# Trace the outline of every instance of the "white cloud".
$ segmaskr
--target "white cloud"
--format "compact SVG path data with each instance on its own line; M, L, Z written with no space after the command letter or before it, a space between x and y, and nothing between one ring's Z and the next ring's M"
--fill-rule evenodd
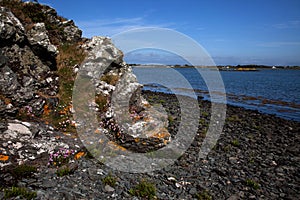
M144 18L142 17L137 17L135 18L122 18L94 20L95 21L80 21L76 22L76 23L82 31L83 29L83 35L86 37L90 37L99 35L104 36L111 36L121 32L133 29L148 27L156 27L165 28L169 27L173 25L173 23L158 24L145 22Z
M280 23L272 25L274 28L279 29L284 29L295 28L299 28L300 26L300 20L291 20L293 21L289 21L284 23Z
M261 43L257 44L257 46L264 47L274 47L289 46L299 46L300 44L300 42L284 42L279 41L275 42L269 42Z

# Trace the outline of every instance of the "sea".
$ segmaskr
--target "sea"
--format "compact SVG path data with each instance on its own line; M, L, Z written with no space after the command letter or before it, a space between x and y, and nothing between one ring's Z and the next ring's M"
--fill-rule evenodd
M243 107L247 109L257 110L263 113L272 114L289 120L300 121L300 70L282 69L262 69L255 71L220 71L215 69L185 68L175 68L164 66L135 66L133 71L140 83L144 85L143 89L146 90L190 96L195 98L199 97L205 100L214 101L221 103Z

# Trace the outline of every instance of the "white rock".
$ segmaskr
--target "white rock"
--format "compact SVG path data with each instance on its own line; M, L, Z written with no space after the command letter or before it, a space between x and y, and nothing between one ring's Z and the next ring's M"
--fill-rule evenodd
M13 143L13 147L18 150L19 149L23 147L22 143L18 142L14 144Z
M101 169L97 169L97 174L99 175L103 175L104 173L105 172Z
M54 80L50 77L46 78L47 83L50 83Z
M29 128L21 124L12 123L8 123L8 130L14 131L22 134L26 134L31 135L31 131L28 129Z
M27 122L21 122L22 124L28 127L32 126L31 125L31 123Z
M114 192L116 190L109 185L106 185L105 188L106 191L109 192Z
M10 109L14 106L10 103L8 104L7 104L6 108L9 109Z
M177 180L173 177L168 177L167 179L170 181L175 181Z

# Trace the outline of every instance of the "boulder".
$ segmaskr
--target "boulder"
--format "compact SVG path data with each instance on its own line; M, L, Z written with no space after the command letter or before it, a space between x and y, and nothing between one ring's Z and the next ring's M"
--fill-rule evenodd
M56 68L56 60L55 58L58 53L56 46L52 45L49 39L47 30L44 23L37 23L29 30L27 34L27 38L35 54L39 56L51 69L55 70Z

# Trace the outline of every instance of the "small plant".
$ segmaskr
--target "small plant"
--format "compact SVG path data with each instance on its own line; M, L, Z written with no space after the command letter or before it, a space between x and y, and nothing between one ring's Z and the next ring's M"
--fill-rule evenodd
M116 182L116 178L114 177L110 174L109 175L102 179L102 181L105 185L109 185L113 187L115 186Z
M71 149L60 148L57 152L53 153L50 154L49 162L48 165L58 166L59 167L65 164L69 163L70 158L72 158L75 152Z
M196 198L199 200L212 200L212 197L207 190L204 190L200 193L196 194Z
M260 188L259 184L255 181L251 179L247 179L246 181L246 185L254 189L255 190L259 189Z
M155 185L151 183L144 180L143 179L140 183L133 188L129 190L129 193L134 196L141 197L149 199L154 199L156 194L156 189Z
M169 115L168 118L169 123L172 124L174 123L174 119L173 116Z
M162 100L159 100L160 105L161 104L165 104L166 102L167 101L160 99Z
M35 198L37 196L36 192L32 192L27 190L26 188L17 187L13 187L10 189L5 189L4 192L4 198L7 199L14 197L18 197L18 196L29 200Z
M208 117L209 115L209 113L205 111L203 112L202 113L203 118L204 117Z
M56 172L57 176L61 177L67 175L69 175L71 173L71 169L70 171L69 167L64 167L62 168L57 170Z
M233 139L235 140L232 140L231 144L236 147L240 146L239 145L239 140L237 139Z
M18 177L16 178L23 177L30 177L33 173L37 172L37 168L33 166L26 165L24 164L25 165L20 165L13 169L12 172L13 176Z

